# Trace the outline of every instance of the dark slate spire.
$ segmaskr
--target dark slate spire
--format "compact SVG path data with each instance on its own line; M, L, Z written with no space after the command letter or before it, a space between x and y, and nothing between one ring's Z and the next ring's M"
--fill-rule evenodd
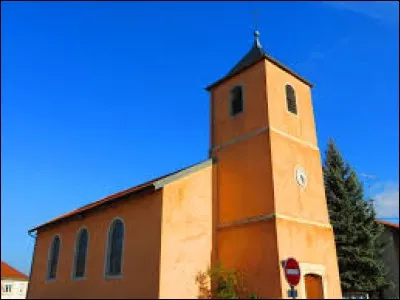
M265 53L263 49L259 40L259 35L260 35L259 31L256 30L254 33L254 42L252 47L248 53L230 70L226 76L230 76L237 73L264 57Z
M205 88L209 91L214 87L218 85L227 79L232 77L254 64L263 59L265 59L277 66L283 70L289 73L311 87L313 86L312 84L281 63L276 60L266 53L262 48L259 38L260 33L256 30L254 33L254 42L252 47L249 51L224 77Z

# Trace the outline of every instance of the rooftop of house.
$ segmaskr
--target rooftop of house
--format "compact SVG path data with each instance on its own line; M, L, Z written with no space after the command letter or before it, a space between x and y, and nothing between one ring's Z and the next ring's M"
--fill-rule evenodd
M397 224L381 220L376 220L377 222L389 227L399 230L399 224Z
M25 280L23 281L28 280L28 276L20 272L6 263L2 261L1 262L1 279L12 279Z

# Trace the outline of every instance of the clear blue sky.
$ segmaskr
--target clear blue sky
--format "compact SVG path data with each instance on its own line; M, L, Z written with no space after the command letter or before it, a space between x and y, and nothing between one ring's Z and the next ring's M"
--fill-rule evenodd
M255 7L259 10L260 39L267 52L315 84L313 98L319 145L322 153L330 136L335 139L346 160L359 172L377 175L377 179L371 183L375 193L385 201L398 192L398 100L399 60L398 4L393 3L253 2L188 2L184 3L128 2L2 2L1 29L1 79L1 258L24 272L29 273L34 240L26 234L28 229L102 197L207 158L209 142L209 97L204 87L223 76L251 47Z

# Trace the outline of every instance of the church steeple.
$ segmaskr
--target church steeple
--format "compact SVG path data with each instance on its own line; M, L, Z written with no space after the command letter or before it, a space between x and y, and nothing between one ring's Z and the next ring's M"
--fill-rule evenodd
M232 77L260 61L263 59L265 59L292 75L306 84L311 87L314 86L310 82L305 79L266 53L262 47L259 37L260 33L257 29L254 32L254 41L251 49L242 58L227 74L217 81L205 88L209 91L227 79Z
M333 231L329 223L329 216L326 202L320 154L318 147L311 95L311 84L288 68L268 55L262 47L257 29L250 49L224 77L207 88L210 92L210 157L216 160L213 181L213 193L216 210L215 215L215 262L220 262L228 268L233 268L246 274L246 281L249 289L262 298L285 298L288 286L280 263L288 257L295 257L300 263L302 277L299 286L299 297L304 299L311 295L309 291L318 291L318 298L341 298L341 291ZM310 284L311 275L314 281Z
M266 54L262 48L259 38L260 33L256 30L254 33L254 42L252 47L246 55L230 70L226 76L231 76L238 73L249 66L263 58Z

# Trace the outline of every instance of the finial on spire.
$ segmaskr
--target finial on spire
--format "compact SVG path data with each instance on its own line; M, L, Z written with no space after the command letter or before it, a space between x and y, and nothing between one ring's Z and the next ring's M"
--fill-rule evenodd
M260 32L257 30L255 30L254 33L254 41L255 47L256 45L258 49L259 48L261 49L262 47L260 42L259 39Z

